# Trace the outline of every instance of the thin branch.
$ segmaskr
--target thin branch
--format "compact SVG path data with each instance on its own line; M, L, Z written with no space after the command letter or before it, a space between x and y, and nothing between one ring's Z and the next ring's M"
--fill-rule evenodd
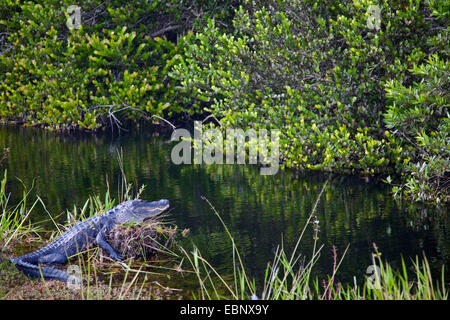
M154 117L164 121L165 122L171 126L173 130L176 130L176 127L171 123L167 120L161 117L156 115L152 115L151 118L153 118Z
M222 126L222 125L218 119L212 114L208 116L204 119L203 118L202 124L207 120L210 118L213 118L218 123L221 128Z
M169 26L162 29L158 31L151 34L150 37L154 37L153 38L170 31L178 29L181 26L179 25L172 25L174 26Z
M114 125L118 127L119 131L122 130L126 130L121 126L122 124L119 119L115 116L116 113L121 112L127 110L132 110L138 112L139 112L150 118L157 118L163 121L169 125L170 125L174 131L177 127L167 120L159 116L155 115L148 116L148 112L145 111L132 106L126 105L125 103L121 104L101 105L99 105L91 106L86 109L88 111L96 109L103 108L108 109L107 119L108 118L109 118L112 129ZM122 107L114 110L115 107Z

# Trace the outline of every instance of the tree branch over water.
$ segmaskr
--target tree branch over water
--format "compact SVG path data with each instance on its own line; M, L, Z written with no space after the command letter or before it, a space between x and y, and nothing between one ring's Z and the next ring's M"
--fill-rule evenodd
M154 114L150 115L145 111L141 109L125 104L111 104L109 105L98 105L92 106L87 108L86 111L90 111L96 109L107 109L106 116L109 120L112 131L115 125L118 129L120 133L120 130L128 131L122 127L122 123L116 115L117 113L129 110L138 112L142 114L144 118L150 119L155 118L159 119L163 121L168 124L174 131L177 127L170 122L162 117L155 115Z

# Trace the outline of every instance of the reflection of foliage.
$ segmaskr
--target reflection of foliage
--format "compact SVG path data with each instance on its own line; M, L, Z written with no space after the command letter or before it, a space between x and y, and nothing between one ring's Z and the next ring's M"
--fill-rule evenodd
M3 127L0 131L0 145L8 145L13 146L6 164L11 173L15 176L23 179L25 185L31 185L32 181L36 178L35 192L42 196L52 209L62 210L72 207L74 203L80 205L88 195L103 194L107 191L107 179L111 186L111 190L114 195L120 182L120 172L115 150L120 147L120 140L111 140L107 135L93 135L75 134L71 136L57 134L31 129L16 129ZM134 143L130 148L124 147L125 169L129 182L140 182L143 172L159 172L159 161L171 161L164 151L153 149L157 145L143 144L139 149ZM150 169L146 166L152 163L153 158L155 170ZM16 194L16 190L12 188L12 195ZM143 140L152 136L142 136Z
M106 135L60 135L29 128L23 129L0 127L0 145L12 146L8 159L4 162L10 177L20 177L27 186L36 178L35 190L44 200L49 211L56 216L64 210L71 209L74 205L81 206L90 195L106 194L108 180L112 197L116 198L121 176L116 157L116 148L122 149L124 169L128 180L136 188L146 185L141 198L149 201L164 198L171 200L171 208L168 213L180 228L190 228L192 232L184 241L194 241L204 256L220 270L230 271L230 245L221 225L201 196L206 196L221 215L231 232L250 272L257 276L273 256L273 250L283 241L286 252L290 252L326 178L318 174L302 175L296 172L282 171L273 176L261 176L257 166L241 165L172 165L170 158L172 143L165 143L169 138L157 137L145 130L130 133L114 140ZM414 205L404 208L390 197L387 189L375 183L366 183L354 177L337 177L332 179L325 190L316 212L320 227L319 242L325 244L317 271L321 275L329 274L332 266L331 247L336 244L339 255L349 243L350 247L337 276L341 280L352 281L353 275L363 275L370 261L372 242L376 243L395 268L401 253L406 257L421 254L422 248L440 269L441 262L448 263L450 256L449 240L447 229L450 221L446 218L438 219L430 218L436 209L427 207L427 216L418 222L415 217L420 211ZM313 233L304 236L301 252L308 257L312 251ZM8 186L13 196L20 196L20 183L11 179ZM34 212L33 221L48 219L47 212ZM445 208L441 208L440 216L445 217L447 213Z
M334 1L310 0L250 1L246 0L208 1L157 0L151 1L130 0L125 2L92 0L82 2L82 28L69 30L66 25L67 14L63 10L73 1L39 0L34 2L3 1L0 16L0 118L60 129L86 128L92 129L118 122L115 115L134 120L151 115L159 116L209 111L228 127L281 130L280 146L283 163L288 167L370 175L383 175L388 183L398 179L402 184L393 190L414 200L447 201L450 188L449 168L448 57L448 1ZM377 5L381 11L381 28L377 31L367 26L370 5Z
M359 1L285 0L275 1L247 1L237 10L233 20L233 30L225 33L215 19L209 19L204 31L184 37L184 46L171 73L200 105L207 103L207 110L221 119L222 127L281 129L280 146L283 161L287 166L303 169L314 169L345 173L361 173L365 175L396 175L402 183L404 194L416 200L448 201L448 140L449 123L448 98L448 1ZM381 11L381 29L377 31L367 27L369 5L377 5Z
M7 159L9 151L9 148L4 148L0 156L0 164L2 164L2 162L6 159Z
M203 193L212 199L237 240L239 249L243 251L246 263L253 267L252 272L263 272L257 266L265 264L270 257L269 253L282 241L289 252L303 225L326 177L319 175L311 175L295 178L292 173L284 172L269 178L261 176L257 170L248 166L205 166L204 170L208 173L211 182L199 181L204 186ZM325 243L325 249L317 271L324 276L331 271L332 256L325 253L335 244L342 253L345 247L350 243L350 249L344 260L339 275L347 281L352 281L353 275L362 276L369 262L371 243L376 242L395 267L400 261L400 251L405 256L421 254L419 247L424 246L432 250L430 255L435 256L432 239L426 229L435 224L431 221L424 221L418 229L410 229L410 223L414 217L404 212L389 196L386 189L375 185L366 185L356 178L342 177L334 179L325 192L317 214L320 226L319 243ZM219 256L218 264L226 263L227 257L218 254L227 243L226 235L222 233L211 238L203 233L211 233L211 222L204 217L194 235L195 243L204 243L200 248L201 252L211 258ZM443 250L436 263L436 271L440 270L441 263L449 260L447 245L439 245L439 251ZM301 250L305 256L311 253L314 234L310 233L304 240ZM434 238L442 239L442 234L437 229ZM206 208L203 216L213 215Z

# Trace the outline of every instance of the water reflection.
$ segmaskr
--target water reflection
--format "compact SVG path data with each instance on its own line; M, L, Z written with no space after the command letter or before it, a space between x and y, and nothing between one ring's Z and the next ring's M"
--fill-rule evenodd
M90 194L104 195L109 182L114 197L120 185L120 172L116 155L116 149L122 149L126 176L135 186L146 185L142 198L149 200L164 198L171 199L171 215L180 228L190 228L191 234L188 240L196 243L203 254L222 272L231 271L231 253L229 241L219 221L202 197L206 197L221 215L235 237L250 273L261 278L277 246L282 242L287 250L292 249L322 187L328 176L319 174L301 175L291 171L279 171L275 176L262 176L257 167L241 165L172 165L170 158L172 144L169 140L170 135L159 134L146 129L117 136L81 134L59 134L28 128L0 127L0 147L10 147L9 157L2 165L8 169L9 182L8 187L13 197L21 194L21 183L12 177L19 177L28 187L35 181L35 192L43 198L50 212L56 216L75 205L82 205ZM338 176L332 177L317 208L317 218L320 228L319 241L324 247L316 271L321 279L331 272L332 264L331 247L336 244L340 255L349 243L350 247L337 276L341 281L352 282L354 274L361 281L370 262L372 243L376 243L385 258L395 266L400 268L400 257L408 258L425 252L436 272L440 272L440 266L450 261L449 219L445 208L434 208L394 202L385 185L375 182L367 182L356 177ZM313 243L312 228L308 228L300 248L307 258L311 256ZM48 218L43 210L32 217L35 221Z

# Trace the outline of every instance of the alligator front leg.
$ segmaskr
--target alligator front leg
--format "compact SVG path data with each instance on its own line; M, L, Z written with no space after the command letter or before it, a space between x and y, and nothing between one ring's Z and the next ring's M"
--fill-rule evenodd
M96 237L96 241L99 246L104 250L114 259L120 261L124 260L124 257L113 249L111 246L106 240L105 236L105 232L108 230L107 227L103 227L99 232Z

